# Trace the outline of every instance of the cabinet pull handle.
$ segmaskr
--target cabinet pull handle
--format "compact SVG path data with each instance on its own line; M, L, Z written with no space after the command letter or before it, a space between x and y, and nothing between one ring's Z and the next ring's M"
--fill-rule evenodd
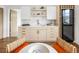
M39 34L39 30L37 30L37 34Z

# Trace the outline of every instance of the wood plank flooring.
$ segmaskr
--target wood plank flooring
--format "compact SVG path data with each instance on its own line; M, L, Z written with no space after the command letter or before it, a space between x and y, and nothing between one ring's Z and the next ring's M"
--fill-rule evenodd
M0 53L5 53L6 51L6 45L18 39L15 37L10 37L12 38L8 38L0 39Z

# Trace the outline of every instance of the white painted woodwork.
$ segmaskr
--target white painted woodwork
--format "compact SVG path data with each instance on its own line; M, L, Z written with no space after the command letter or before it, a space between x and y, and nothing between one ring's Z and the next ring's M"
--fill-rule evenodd
M21 32L18 35L21 34L21 37L27 34L28 36L23 37L26 39L26 41L28 41L28 42L53 42L53 41L56 41L57 37L58 37L58 27L57 26L46 26L46 27L29 27L29 26L25 27L25 29L23 27L19 27L19 31ZM22 34L22 33L25 32L25 34ZM22 31L20 31L21 29ZM27 39L28 37L29 39ZM22 32L22 31L24 31Z
M10 10L10 36L12 37L16 37L17 33L17 11L13 10Z

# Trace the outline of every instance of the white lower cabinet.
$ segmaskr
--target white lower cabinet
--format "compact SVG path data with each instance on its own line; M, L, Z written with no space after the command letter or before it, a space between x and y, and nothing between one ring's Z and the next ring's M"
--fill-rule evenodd
M45 42L46 40L46 30L45 29L33 28L32 28L30 32L31 38L29 41L34 42Z
M37 29L33 28L31 28L30 31L30 35L31 39L28 41L35 42L39 39L38 38Z
M56 40L58 36L58 28L56 27L52 28L48 28L47 31L47 40L51 42L56 41Z
M25 32L24 35L28 34L27 35L29 36L25 37L23 38L25 38L27 42L51 42L56 41L56 40L58 36L58 27L25 27L25 29L19 28L23 30L24 31L19 33L21 33ZM22 35L23 37L23 34ZM27 40L27 38L28 38L28 39Z
M47 33L47 30L45 29L40 29L38 35L39 42L46 42L47 40L47 35L46 37Z

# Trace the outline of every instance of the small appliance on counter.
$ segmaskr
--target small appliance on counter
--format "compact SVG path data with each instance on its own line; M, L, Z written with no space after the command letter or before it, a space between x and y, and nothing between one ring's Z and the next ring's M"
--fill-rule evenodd
M30 24L22 24L22 26L30 26Z

